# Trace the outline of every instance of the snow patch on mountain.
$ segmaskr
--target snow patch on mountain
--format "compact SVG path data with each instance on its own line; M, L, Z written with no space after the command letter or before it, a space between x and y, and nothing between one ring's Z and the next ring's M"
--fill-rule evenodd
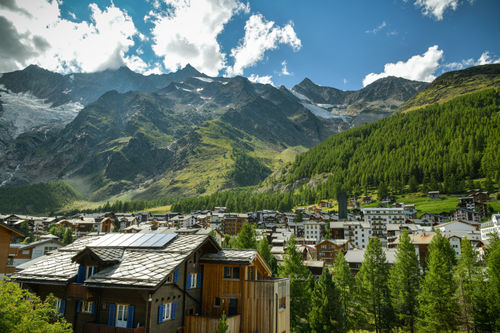
M81 103L73 102L51 108L51 104L27 92L21 93L14 93L6 89L0 84L1 91L0 96L4 111L0 121L9 124L9 129L10 135L14 138L23 133L31 130L37 127L47 125L53 125L59 123L66 123L72 121L78 114L80 110L84 107Z
M289 90L291 91L293 95L295 95L298 99L307 101L312 102L308 97L300 93L299 93L292 89L293 90Z
M204 82L210 83L213 82L213 79L205 77L194 77L194 78Z
M345 116L335 115L322 108L316 105L305 103L301 104L305 107L310 111L316 116L327 119L340 119L345 120Z

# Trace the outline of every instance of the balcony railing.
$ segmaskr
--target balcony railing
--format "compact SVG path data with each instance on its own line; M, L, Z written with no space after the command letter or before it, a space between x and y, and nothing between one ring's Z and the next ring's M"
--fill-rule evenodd
M187 333L210 332L214 332L220 320L220 317L208 316L199 316L189 315L185 317L185 332ZM240 332L241 315L227 316L227 323L229 328L228 333L235 333Z
M110 326L104 324L92 323L86 323L84 328L84 332L87 333L145 333L145 329L144 327L132 328L125 328Z

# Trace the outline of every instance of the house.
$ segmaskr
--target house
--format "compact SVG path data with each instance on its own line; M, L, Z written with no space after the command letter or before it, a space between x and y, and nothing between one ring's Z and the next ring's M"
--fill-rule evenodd
M62 219L56 223L59 226L63 226L72 230L76 237L80 237L88 234L95 231L97 224L94 218L82 217L84 216L73 219Z
M428 222L432 225L435 224L440 224L446 222L449 218L450 220L450 216L443 214L424 213L420 218L423 222L427 221Z
M481 214L477 211L465 208L458 208L453 212L453 216L452 214L454 220L463 222L479 226L481 222Z
M398 240L403 230L407 230L409 234L414 233L423 232L427 231L428 232L432 232L432 227L428 226L427 227L415 224L387 224L386 228L387 230L387 247L392 248L397 247L396 239Z
M213 332L223 311L228 315L228 323L233 332L290 332L290 287L288 279L278 278L272 278L272 273L270 269L256 250L223 249L216 253L207 253L200 257L200 263L203 268L202 299L201 311L196 316L187 316L185 332Z
M475 231L448 231L442 233L443 237L448 238L450 245L455 251L457 256L461 255L461 242L465 237L470 241L473 249L478 249L482 247L483 243L481 240L481 236L480 232L473 230Z
M352 249L347 251L345 255L345 259L349 265L352 274L357 274L361 268L362 263L364 259L364 256L366 249ZM384 253L386 257L386 262L391 265L395 263L396 259L396 254L397 250L395 249L383 248Z
M467 191L467 196L469 197L473 197L475 202L482 203L483 203L489 200L489 193L485 191L481 191L480 189L473 189Z
M487 192L483 192L471 193L469 190L470 196L459 198L458 207L478 211L483 217L488 215L488 207L486 203L489 197Z
M429 191L428 194L429 199L439 199L439 193L441 192L437 191Z
M478 230L476 227L467 223L462 222L458 221L453 221L441 224L440 224L434 227L434 229L438 229L442 232L452 232L457 231L464 232L462 231L472 232Z
M344 240L346 239L341 240L337 239L338 240L333 240L327 239L329 240L324 240L315 245L317 256L316 260L320 260L325 262L325 265L332 265L339 252L346 253L349 248L353 248L349 240Z
M332 207L331 202L325 200L321 200L319 206L322 208L330 208Z
M484 240L488 240L490 236L491 233L498 233L496 234L500 236L500 214L496 213L498 214L493 214L491 220L481 224L481 230L480 228L481 235L481 239Z
M14 267L36 258L40 257L56 249L64 246L64 244L59 241L57 236L53 236L55 237L50 237L34 242L27 244L23 244L19 243L15 244L10 244L9 260Z
M314 279L317 280L319 279L322 273L325 263L324 261L312 260L307 260L302 263L310 270L310 271Z
M310 238L315 239L317 243L321 240L322 236L324 233L325 226L325 222L311 221L311 220L304 223L304 234L305 238Z
M372 229L369 223L356 221L345 221L341 222L330 222L330 228L331 234L333 239L344 239L349 240L354 247L359 248L364 248L368 245L369 239L372 235ZM342 236L342 238L339 237Z
M424 266L428 250L429 245L436 233L434 232L420 232L414 233L409 235L411 243L415 246L416 250L421 266ZM399 238L394 241L397 246L399 243Z
M370 195L365 195L364 197L363 195L362 202L364 204L369 204L373 202L372 196Z
M248 221L248 215L246 214L226 214L222 222L222 227L224 234L235 235L237 235L240 231L244 223Z
M8 226L3 223L0 223L0 279L3 275L12 273L16 270L13 265L13 257L9 256L10 250L11 239L16 237L20 238L25 236L18 231Z
M201 264L201 258L209 254L217 255L223 251L209 235L148 233L126 234L111 233L103 235L82 237L73 243L34 260L20 265L17 273L12 277L44 299L51 292L58 300L59 311L73 326L74 332L109 332L120 333L196 331L198 326L193 324L205 314L202 305L205 304L202 295L211 292L211 284L223 285L224 275L212 275L209 268ZM224 264L232 267L241 267L241 283L247 278L251 267L260 266L254 284L260 283L260 279L269 279L267 273L269 269L256 254L246 252L238 255L240 261L231 259ZM252 321L252 313L248 306L237 308L237 314L229 317L230 326L236 329L232 332L239 332L237 325ZM221 297L228 300L244 296L224 292ZM240 285L234 272L231 276L231 285ZM278 293L272 281L271 291ZM217 317L206 321L218 321ZM263 288L270 286L263 282ZM290 292L285 287L283 293ZM256 291L263 292L257 286ZM234 311L234 305L230 308Z

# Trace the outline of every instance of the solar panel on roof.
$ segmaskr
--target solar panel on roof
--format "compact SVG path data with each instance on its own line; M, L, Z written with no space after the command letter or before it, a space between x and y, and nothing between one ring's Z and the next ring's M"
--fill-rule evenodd
M174 233L170 234L144 234L140 233L136 234L128 234L112 233L104 236L88 245L90 247L119 247L142 248L160 248L165 246L171 241L177 237L177 234Z

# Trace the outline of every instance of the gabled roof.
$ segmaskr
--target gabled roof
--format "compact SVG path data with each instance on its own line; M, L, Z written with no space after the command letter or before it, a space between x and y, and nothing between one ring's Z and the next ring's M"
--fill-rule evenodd
M206 253L200 258L200 262L211 263L235 264L244 265L251 265L256 259L260 262L270 276L272 276L272 272L268 266L259 254L257 250L251 249L223 249L216 253Z
M0 223L0 229L2 229L2 228L7 231L13 234L13 236L22 237L26 236L25 235L15 229L11 228L6 225L2 223Z

